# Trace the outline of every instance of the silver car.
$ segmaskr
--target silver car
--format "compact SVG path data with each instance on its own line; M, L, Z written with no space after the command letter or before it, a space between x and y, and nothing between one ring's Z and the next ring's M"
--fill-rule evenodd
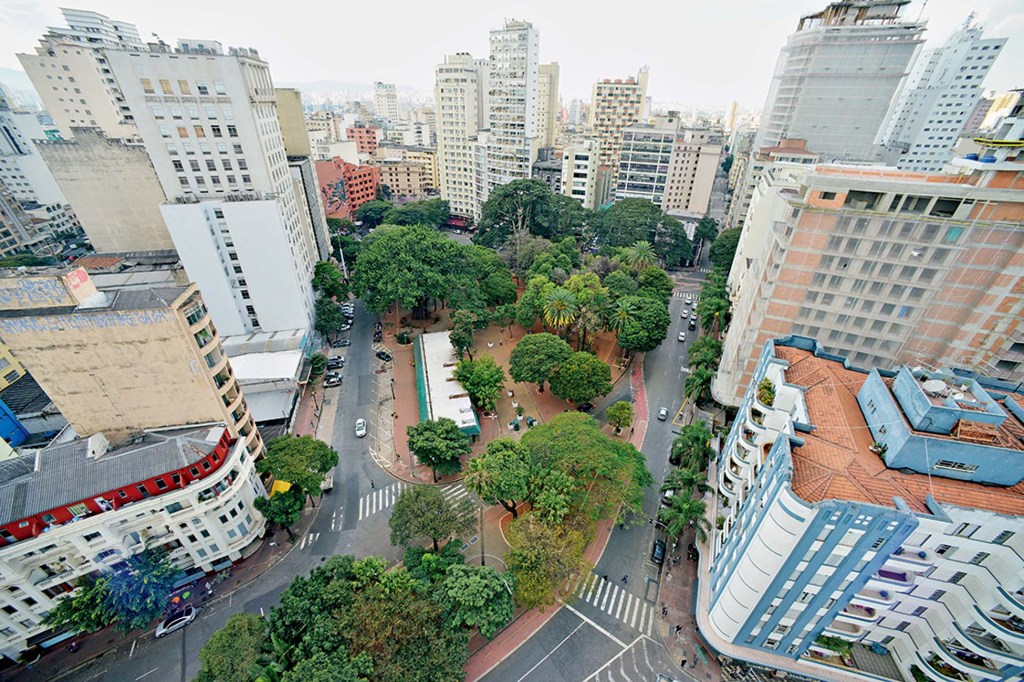
M355 435L358 437L365 437L367 434L367 424L366 420L361 418L356 420L355 427Z
M199 609L190 605L186 605L183 609L171 615L159 624L155 632L155 638L161 638L173 632L183 628L195 620L198 614Z

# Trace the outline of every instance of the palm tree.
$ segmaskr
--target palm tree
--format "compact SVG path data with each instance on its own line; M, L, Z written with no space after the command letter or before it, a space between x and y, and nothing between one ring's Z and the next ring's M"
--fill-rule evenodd
M638 241L625 250L622 258L626 265L637 271L645 269L654 265L657 261L657 255L652 245L646 241Z
M705 492L707 489L706 483L707 477L698 471L690 468L680 468L672 471L666 478L661 491L673 490L686 491L686 497L690 497L694 489L700 492Z
M549 295L543 306L543 316L546 323L558 329L567 329L576 319L579 312L579 307L575 296L569 291L562 287L556 287Z
M688 355L689 367L694 368L700 366L706 366L712 369L717 369L722 353L722 342L710 336L704 335L693 342L688 350Z
M611 309L608 318L608 329L617 334L632 320L635 313L633 306L627 301L623 300L619 300Z
M702 402L710 392L710 388L715 372L711 369L705 366L700 366L693 369L687 377L685 381L684 390L686 397L691 398L698 403Z
M702 500L675 495L670 506L659 511L658 520L665 525L666 532L671 536L679 537L689 527L693 527L696 537L701 543L707 540L707 532L712 526L705 516L706 510L706 503Z

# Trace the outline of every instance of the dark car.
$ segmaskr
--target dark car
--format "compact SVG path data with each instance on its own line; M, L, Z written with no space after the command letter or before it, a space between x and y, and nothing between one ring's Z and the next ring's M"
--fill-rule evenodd
M650 557L652 562L660 566L663 564L666 550L666 542L657 538L653 543Z
M582 403L577 407L577 411L588 413L592 411L594 406L590 403Z
M691 331L695 330L697 326L695 321L691 320L688 325L688 329Z
M392 355L385 351L381 350L376 352L375 355L377 358L385 362L392 361Z
M671 465L677 466L681 463L681 451L675 449L670 452L669 461Z
M373 341L378 343L382 341L382 333L378 331L377 333L376 331L373 337Z

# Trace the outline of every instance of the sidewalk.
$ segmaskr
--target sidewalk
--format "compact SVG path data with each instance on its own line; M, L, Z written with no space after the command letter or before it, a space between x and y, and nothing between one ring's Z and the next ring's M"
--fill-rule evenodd
M550 620L561 608L561 601L543 610L536 608L516 616L514 621L481 649L472 654L464 669L466 673L466 682L475 682L485 676L526 642ZM647 399L642 374L639 369L636 374L630 376L630 384L634 402L637 406L637 418L633 428L627 436L630 443L639 448L643 441L648 423L646 412ZM584 551L585 560L594 566L599 562L607 546L614 524L613 519L599 521L594 538ZM640 411L641 404L646 411Z

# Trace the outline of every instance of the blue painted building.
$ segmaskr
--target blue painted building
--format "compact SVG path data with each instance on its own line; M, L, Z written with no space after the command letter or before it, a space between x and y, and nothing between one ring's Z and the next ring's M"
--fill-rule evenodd
M9 407L0 399L0 437L12 447L16 447L26 441L30 434L29 432Z
M861 679L900 678L1018 680L1024 669L1024 493L1019 468L1024 445L1015 435L1024 432L1024 396L989 392L976 381L957 381L947 396L934 375L852 368L844 358L828 355L811 338L791 337L766 344L715 467L718 490L710 505L723 526L710 540L708 620L715 638L749 649L754 661L769 657L826 673L857 662L834 652L840 640L862 645L856 652L872 651L877 669L856 670ZM977 467L970 471L938 464L948 460Z

